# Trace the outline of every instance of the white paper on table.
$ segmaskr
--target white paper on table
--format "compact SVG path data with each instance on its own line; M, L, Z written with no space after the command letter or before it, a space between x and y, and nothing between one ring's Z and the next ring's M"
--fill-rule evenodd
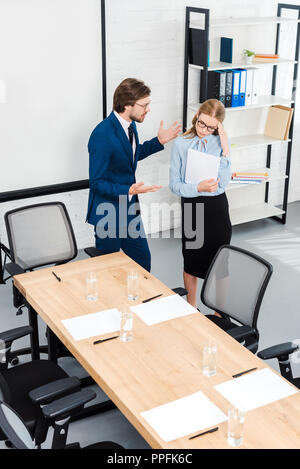
M245 412L252 410L297 393L297 390L278 375L267 368L257 371L226 382L215 386L215 389L219 392L236 407Z
M188 183L196 184L206 179L213 179L217 180L220 162L220 157L219 157L191 149L189 149L187 159L186 171L185 176L185 182Z
M227 420L227 416L200 391L193 394L157 407L140 414L163 440L167 442L186 436L192 433L197 432L220 423Z
M184 300L177 294L155 300L150 301L146 303L141 304L131 308L147 325L151 325L155 324L176 318L192 314L199 313L199 311Z
M115 309L106 310L86 315L79 316L71 319L62 320L63 325L65 326L68 331L76 341L95 336L112 332L119 331L120 329L120 319L121 315L119 311Z

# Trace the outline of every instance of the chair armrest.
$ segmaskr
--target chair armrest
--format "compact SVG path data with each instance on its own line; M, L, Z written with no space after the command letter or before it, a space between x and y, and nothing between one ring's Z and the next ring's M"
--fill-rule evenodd
M46 405L42 410L45 417L51 419L70 415L73 411L79 409L86 403L90 401L96 397L96 393L90 389L85 389L78 392L69 395L55 401L50 404Z
M288 356L292 353L293 353L299 349L298 345L295 344L291 342L287 342L289 343L283 343L263 350L259 352L258 352L257 356L262 359L266 360L274 358L278 358L281 356Z
M254 335L257 335L257 333L255 329L249 326L239 326L241 327L236 327L225 331L235 339L238 340L245 339Z
M85 253L89 255L91 257L95 257L105 255L103 252L94 247L89 247L84 249Z
M11 343L13 341L23 337L33 332L33 330L31 326L24 326L22 327L16 328L0 333L0 340L1 340L7 343Z
M21 268L18 264L14 263L7 263L9 264L5 264L5 268L8 273L12 276L25 273L25 270Z
M80 389L80 380L76 377L67 377L69 378L64 378L47 384L34 389L29 392L29 396L32 401L37 404L41 405L48 404L54 399L61 396L67 392Z
M31 326L25 326L16 328L0 333L0 370L3 371L7 369L11 352L12 342L27 335L32 333L33 330Z
M173 292L181 296L185 296L189 293L188 292L185 288L181 287L177 287L171 290L173 291Z

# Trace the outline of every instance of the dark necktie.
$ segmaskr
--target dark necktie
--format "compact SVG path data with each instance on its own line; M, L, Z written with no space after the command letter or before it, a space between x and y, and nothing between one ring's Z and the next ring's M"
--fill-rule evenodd
M133 141L133 128L131 124L130 125L128 128L128 130L129 140L132 147Z

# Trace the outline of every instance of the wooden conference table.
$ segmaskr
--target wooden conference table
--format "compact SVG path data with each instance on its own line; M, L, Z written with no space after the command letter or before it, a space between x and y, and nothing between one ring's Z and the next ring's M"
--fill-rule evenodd
M122 343L117 339L93 346L94 337L75 342L62 324L61 320L116 307L121 302L127 301L126 280L128 271L134 268L140 273L140 295L137 305L144 299L162 293L164 297L174 293L170 289L121 252L14 276L14 283L32 307L42 318L149 444L153 448L209 448L230 448L227 443L227 421L219 424L219 431L191 440L186 437L167 443L163 441L141 416L141 412L194 393L200 390L226 414L229 403L213 386L231 379L233 374L255 367L261 369L269 366L199 313L148 326L136 315L133 322L134 338L130 343ZM245 420L245 436L242 448L300 448L300 392L286 398L247 413ZM201 368L202 347L210 338L218 343L218 366L216 376L207 378L203 376ZM99 300L91 303L86 300L86 274L91 271L97 273L99 284ZM58 282L52 274L53 269L62 280Z

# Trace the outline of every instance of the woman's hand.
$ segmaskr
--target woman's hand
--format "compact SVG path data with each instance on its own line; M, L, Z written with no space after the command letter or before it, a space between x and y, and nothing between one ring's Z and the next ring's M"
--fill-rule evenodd
M219 122L218 127L218 131L220 138L222 149L222 156L228 156L229 154L229 150L228 139L227 134L221 122Z
M216 192L218 188L218 184L220 180L221 179L214 180L216 179L208 179L201 181L198 185L198 192Z

